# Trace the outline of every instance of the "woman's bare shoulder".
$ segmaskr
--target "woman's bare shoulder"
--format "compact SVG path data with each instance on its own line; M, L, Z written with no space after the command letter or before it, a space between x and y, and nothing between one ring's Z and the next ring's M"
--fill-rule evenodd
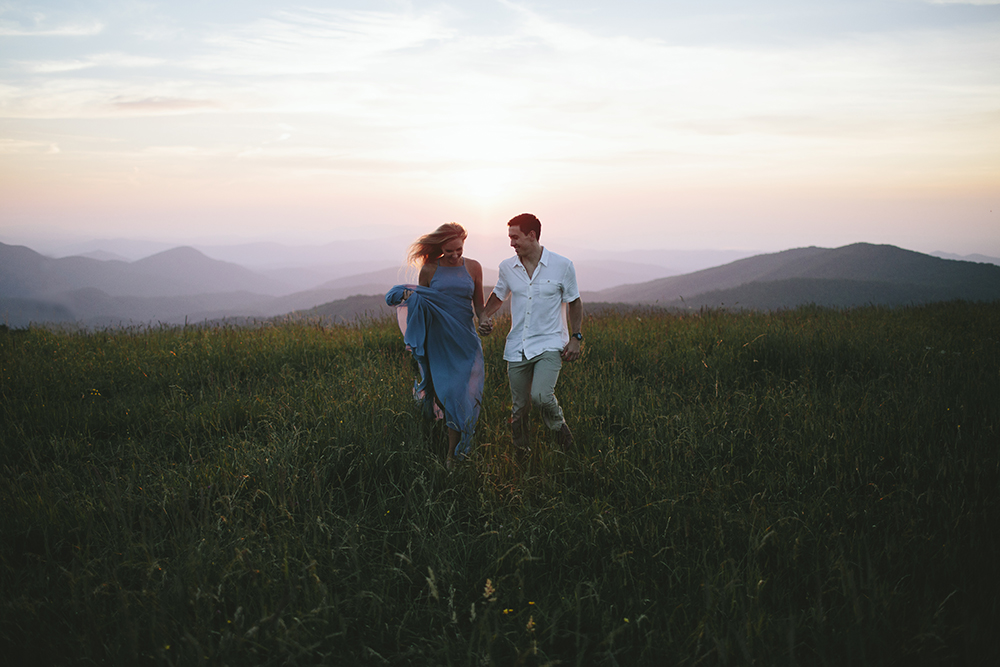
M481 264L477 261L471 258L466 257L465 259L467 271L472 275L476 275L477 274L482 275L482 268Z
M428 287L436 269L436 263L432 262L425 262L421 267L418 278L418 284L425 287Z

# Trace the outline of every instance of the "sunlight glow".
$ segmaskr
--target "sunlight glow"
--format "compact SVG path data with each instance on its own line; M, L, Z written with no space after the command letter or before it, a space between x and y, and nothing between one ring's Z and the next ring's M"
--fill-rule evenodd
M941 211L980 211L961 220L945 213L925 225L961 229L970 246L988 241L999 254L995 209L980 206L1000 194L999 123L1000 63L1000 11L979 0L974 14L950 1L890 3L900 19L867 30L824 30L822 16L808 7L787 16L786 39L726 39L724 21L712 38L679 39L559 11L543 3L494 2L489 14L446 2L432 8L413 3L371 3L377 10L263 8L253 4L213 21L154 3L138 3L129 18L105 23L98 8L40 16L13 7L0 10L0 30L6 49L0 57L0 198L26 227L51 219L67 225L66 209L87 229L104 220L184 219L211 200L215 214L203 213L221 232L245 229L250 200L297 207L296 225L396 220L400 211L425 211L428 219L452 219L461 205L493 218L493 207L566 213L576 229L602 230L609 210L629 221L630 232L667 228L684 201L684 224L714 246L740 229L763 230L786 218L799 221L794 243L813 244L828 231L828 217L816 212L831 202L854 202L858 224L904 229L918 204L903 194L931 188ZM669 30L674 12L697 14L707 27L719 18L680 2L670 10L647 10ZM819 34L799 38L798 20ZM127 216L119 212L123 201L137 202ZM761 197L748 209L744 192ZM676 233L662 232L660 242L674 241Z
M461 197L469 199L473 203L483 207L496 203L501 196L508 194L509 187L516 177L516 171L507 168L485 167L453 172L448 180L453 183Z

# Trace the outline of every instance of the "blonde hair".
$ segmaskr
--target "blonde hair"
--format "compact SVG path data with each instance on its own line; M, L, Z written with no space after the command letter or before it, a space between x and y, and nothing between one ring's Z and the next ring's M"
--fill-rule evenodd
M422 236L410 246L407 257L408 263L413 266L421 266L442 256L442 246L458 237L464 241L467 237L467 232L460 224L452 222L443 224L433 232Z

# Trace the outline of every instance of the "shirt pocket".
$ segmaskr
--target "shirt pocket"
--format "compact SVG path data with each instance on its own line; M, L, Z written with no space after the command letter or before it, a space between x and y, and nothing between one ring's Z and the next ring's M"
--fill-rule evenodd
M562 285L557 281L546 279L536 284L538 295L543 298L561 297L562 293Z

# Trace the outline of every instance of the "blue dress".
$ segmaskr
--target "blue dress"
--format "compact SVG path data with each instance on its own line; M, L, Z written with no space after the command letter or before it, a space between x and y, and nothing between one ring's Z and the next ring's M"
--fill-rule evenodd
M414 395L422 402L426 414L431 414L436 404L443 410L446 426L462 434L454 454L462 459L469 454L481 404L485 372L481 342L474 326L474 311L472 303L474 282L464 265L456 267L437 266L429 287L410 285L396 285L386 295L387 304L405 311L405 321L400 317L405 343L418 363L421 377L415 382Z

